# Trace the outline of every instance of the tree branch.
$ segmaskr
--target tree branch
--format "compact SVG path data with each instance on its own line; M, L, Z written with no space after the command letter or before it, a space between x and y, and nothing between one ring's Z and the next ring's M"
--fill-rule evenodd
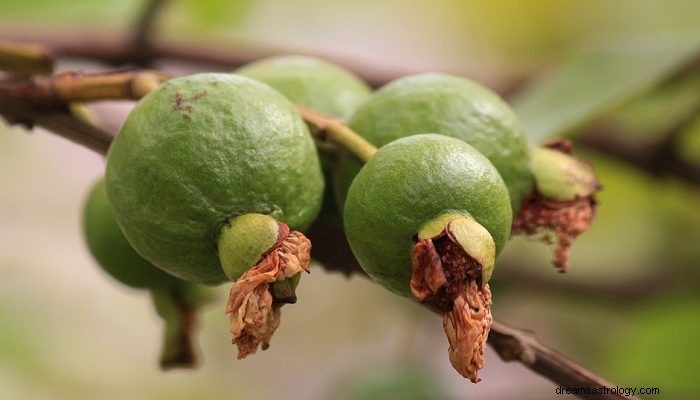
M140 91L123 89L132 85L134 77L153 73L132 71L128 73L90 75L70 74L56 75L45 80L26 81L18 87L12 82L4 81L0 87L0 113L12 123L22 123L26 125L39 125L73 141L105 154L113 136L81 120L68 111L68 102L79 100L94 100L119 97L133 99L146 93ZM612 387L613 385L553 350L539 343L531 333L513 328L498 322L494 322L488 342L505 361L516 361L537 373L564 387ZM621 395L588 396L589 399L613 400L630 399ZM60 90L64 85L68 86L72 90ZM318 123L317 118L312 118L309 123ZM322 130L328 127L319 126ZM362 271L358 267L355 272Z
M83 73L69 72L52 75L48 77L19 78L0 80L0 93L14 99L30 103L34 106L50 107L52 105L63 105L74 102L106 100L138 100L151 91L164 81L170 78L169 74L153 71L141 71L132 70L128 71L103 73Z
M593 373L552 349L541 344L532 332L513 328L494 320L489 337L489 343L504 361L518 361L533 371L566 388L600 388L604 387L611 388L616 386ZM636 397L619 394L608 393L604 394L577 395L577 397L589 400L605 400L640 399Z
M54 65L54 57L51 52L42 46L4 40L0 40L0 70L14 73L22 75L41 74L48 74L52 72Z
M591 130L576 139L576 143L595 151L614 157L654 176L672 176L694 185L700 185L700 164L686 161L679 157L676 146L677 137L688 124L681 124L671 132L665 139L653 145L644 147L635 146L618 138L614 132L603 126L598 127ZM698 113L692 116L697 117Z
M170 60L183 61L207 69L222 69L227 71L263 58L284 54L306 54L323 58L344 66L358 75L372 87L377 88L396 78L420 71L410 70L382 69L381 66L371 65L349 58L299 49L279 48L253 43L229 43L228 46L206 44L201 42L169 41L162 38L157 41L150 41L148 60ZM99 61L116 66L132 64L140 65L143 60L141 54L133 48L131 40L125 40L123 35L119 36L96 32L92 32L39 34L35 32L21 32L0 30L0 36L18 41L38 43L53 51L57 57L73 57ZM502 95L506 96L514 92L526 82L525 77L517 77L508 82L489 80L481 78L481 82ZM442 71L461 76L464 71Z

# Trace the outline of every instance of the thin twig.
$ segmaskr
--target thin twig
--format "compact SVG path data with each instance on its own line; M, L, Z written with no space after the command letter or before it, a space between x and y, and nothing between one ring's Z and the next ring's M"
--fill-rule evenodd
M45 77L23 78L15 79L11 78L0 80L0 93L11 98L29 102L36 106L50 106L54 104L60 105L75 102L106 100L137 100L144 96L170 77L166 74L154 71L130 71L88 74L84 73L68 72Z
M343 66L354 72L371 86L377 88L396 78L421 71L391 69L359 61L353 58L301 49L278 48L257 43L237 43L231 42L226 45L196 42L187 42L183 40L171 41L160 37L158 41L151 40L148 57L150 61L161 60L176 60L207 69L221 69L229 71L235 68L263 58L284 54L302 54L320 57ZM102 32L80 32L73 34L63 32L57 33L43 34L32 31L20 32L14 31L0 30L0 36L19 41L38 43L50 49L59 57L75 57L104 62L116 66L134 64L139 65L142 55L135 51L129 39L125 41L123 35L112 35ZM504 96L514 93L526 82L527 74L506 81L490 79L483 77L472 77ZM465 72L453 70L445 72L461 76Z
M694 185L700 185L700 164L683 160L678 154L677 139L699 114L694 112L692 119L684 120L673 129L659 142L649 146L636 146L626 141L619 139L615 132L604 126L599 126L590 130L576 139L576 143L586 148L614 157L654 176L672 176Z
M68 108L57 107L53 109L37 108L29 104L17 100L11 101L0 94L0 115L10 123L24 126L28 128L38 126L101 154L106 154L114 135L87 122L73 115Z
M588 388L592 389L615 388L615 385L594 374L556 351L541 344L532 332L514 328L494 320L489 338L489 343L504 361L518 361L540 375L544 376L563 387L568 388ZM609 400L638 399L637 397L611 393L591 394L575 394L581 398L589 400Z
M44 47L39 45L16 42L4 40L0 40L0 71L4 71L14 73L20 75L43 74L48 74L52 72L54 65L54 58L52 52Z
M297 104L296 108L307 123L311 124L314 128L313 133L319 139L328 141L339 148L345 149L349 151L359 159L366 163L377 151L377 148L363 137L348 128L340 119Z

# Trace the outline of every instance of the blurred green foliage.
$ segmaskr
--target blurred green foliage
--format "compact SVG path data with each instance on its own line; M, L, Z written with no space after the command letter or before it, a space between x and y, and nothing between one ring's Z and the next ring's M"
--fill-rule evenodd
M513 104L528 136L538 142L557 136L569 135L595 120L605 113L630 101L653 88L694 60L700 51L700 29L683 36L659 37L648 37L620 40L609 40L574 56L534 82L514 99ZM638 118L645 116L634 114Z
M672 297L639 308L626 318L626 326L615 339L608 355L608 371L611 378L618 380L620 386L627 385L642 387L661 387L661 396L649 396L649 398L678 399L678 400L695 398L699 391L696 380L700 365L697 342L700 335L700 299Z

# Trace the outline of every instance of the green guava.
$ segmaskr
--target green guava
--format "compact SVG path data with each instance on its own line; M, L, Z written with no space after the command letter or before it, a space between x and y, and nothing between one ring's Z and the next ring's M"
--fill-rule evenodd
M104 179L100 179L91 189L84 207L83 222L84 233L89 250L103 270L115 279L127 286L135 288L163 288L177 286L185 283L181 280L159 269L136 253L124 236L116 221L113 209L107 198Z
M345 230L351 247L360 264L370 277L394 293L415 299L444 314L443 325L449 344L449 359L458 373L474 382L479 382L478 371L483 367L486 342L493 319L491 313L491 292L488 284L498 255L509 237L512 220L512 211L507 187L493 165L472 146L461 140L437 134L419 134L398 139L380 148L358 173L349 189L344 211Z
M423 133L436 133L460 139L470 144L488 158L498 171L508 187L512 209L516 215L523 198L532 188L533 180L530 168L528 145L522 129L513 111L498 95L478 84L465 79L443 74L429 73L404 77L390 83L378 91L353 114L349 122L350 127L378 147L402 137ZM344 153L334 174L334 188L337 202L342 205L353 178L361 168L361 163L352 155Z
M118 221L127 239L142 256L165 271L189 282L216 283L228 280L219 259L217 244L221 230L231 219L249 213L265 214L285 223L292 229L303 229L313 221L319 211L324 185L316 149L304 122L289 101L268 86L248 78L229 74L205 73L171 80L139 101L128 117L108 152L106 183L108 196L115 209Z
M279 56L257 61L237 69L235 73L263 82L280 92L292 102L321 112L341 118L347 118L361 104L368 99L371 94L371 89L361 79L351 72L343 68L316 58L304 56Z
M409 284L412 272L411 254L415 238L423 224L444 214L456 213L470 216L490 233L495 244L496 252L500 253L509 237L512 217L507 188L493 165L481 154L471 146L462 141L437 134L422 134L399 139L382 147L357 175L349 190L344 211L345 231L351 247L360 264L370 277L393 292L408 297L413 297Z
M165 326L160 366L165 369L177 367L192 367L196 365L196 357L192 341L197 309L209 302L211 295L204 287L182 281L159 269L138 255L125 238L118 225L112 207L107 198L104 179L99 179L92 188L85 203L83 215L83 230L89 250L101 268L116 280L129 287L149 290L156 310L163 319Z

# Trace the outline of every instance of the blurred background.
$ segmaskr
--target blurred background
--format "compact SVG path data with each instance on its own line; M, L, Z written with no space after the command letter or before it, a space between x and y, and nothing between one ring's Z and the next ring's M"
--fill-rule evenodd
M578 154L593 162L603 186L597 222L575 244L568 274L558 274L550 264L550 248L520 239L512 241L493 276L494 316L501 321L537 332L539 339L619 386L658 387L662 394L645 399L688 399L700 396L696 375L700 372L700 172L700 2L689 0L556 1L454 0L172 0L164 4L154 29L154 42L186 44L210 50L214 55L296 53L325 56L383 80L418 71L444 71L471 77L503 93L514 106L534 142L564 135L578 142ZM0 124L0 399L280 399L565 399L574 397L556 394L554 384L515 363L505 363L489 348L481 384L471 385L451 369L440 318L360 277L348 278L317 268L298 288L299 304L286 309L270 350L237 362L223 309L228 287L217 289L220 299L201 316L199 341L203 362L198 370L162 372L157 368L161 325L146 293L121 287L98 269L87 251L79 225L87 188L103 173L104 159L91 151L39 129L30 132ZM0 37L83 41L126 37L147 3L142 0L4 0L0 2ZM94 112L115 130L131 104L100 104ZM101 70L105 65L70 57L62 58L58 69ZM156 60L157 67L178 73L204 69L181 60Z

